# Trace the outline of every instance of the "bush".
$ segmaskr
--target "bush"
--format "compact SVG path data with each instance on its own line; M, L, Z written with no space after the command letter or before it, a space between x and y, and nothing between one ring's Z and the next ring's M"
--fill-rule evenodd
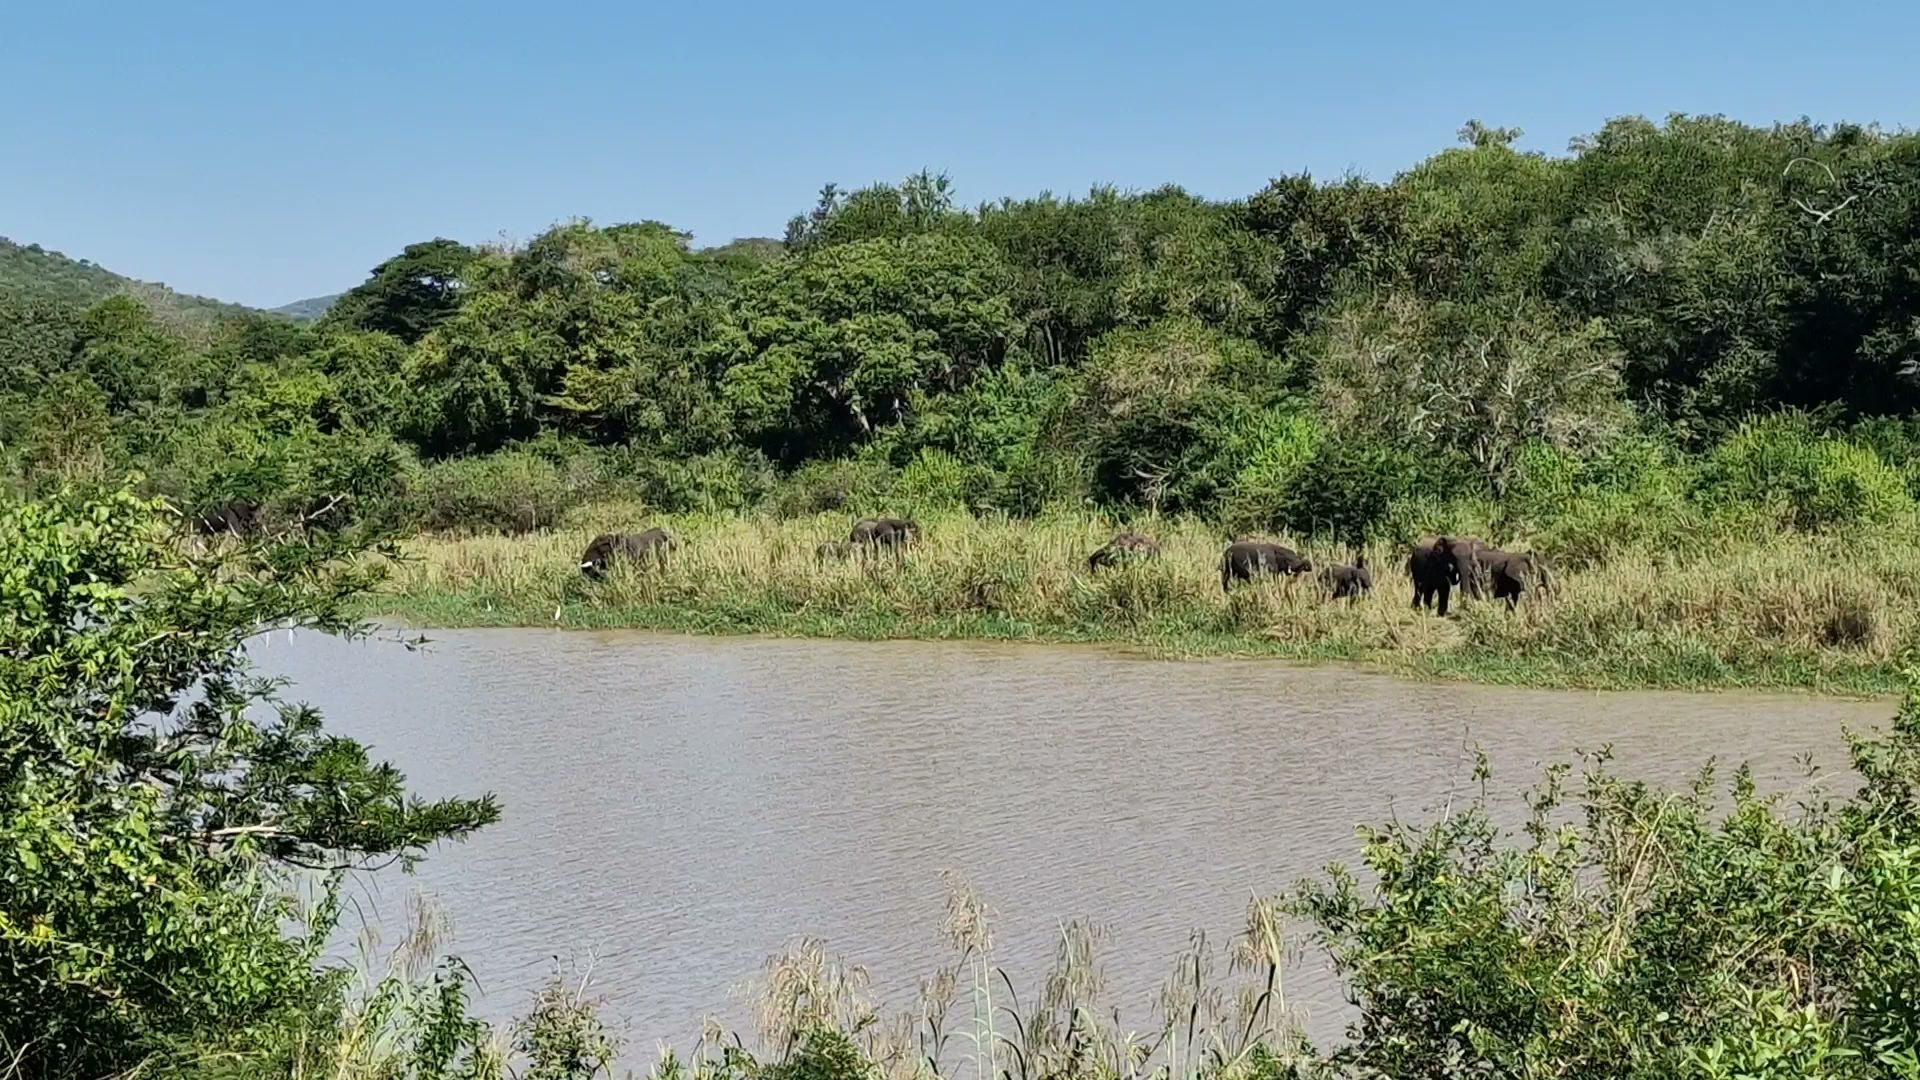
M1671 444L1653 436L1620 438L1592 457L1581 459L1541 444L1529 447L1521 456L1519 467L1502 504L1507 532L1530 537L1534 545L1566 570L1603 561L1617 550L1672 547L1699 535L1704 523L1689 497L1693 477Z
M450 459L423 468L417 482L417 504L422 525L427 529L456 532L495 531L513 533L530 531L554 525L569 508L597 496L602 486L597 475L557 464L548 457L519 447L484 456Z
M1816 529L1885 524L1914 511L1904 477L1881 460L1871 449L1849 442L1817 436L1803 416L1775 415L1746 422L1708 454L1700 471L1699 496L1710 507L1740 515L1758 506L1793 528Z
M616 487L629 483L650 504L669 513L746 511L766 499L775 487L777 478L772 465L757 451L743 449L729 452L715 452L684 459L622 456L608 463L603 473L607 486Z
M966 465L947 452L934 449L922 449L902 470L893 488L895 499L902 508L921 512L975 508L990 485L990 478L980 469Z
M1295 894L1291 911L1315 924L1361 1013L1337 1059L1365 1076L1494 1076L1910 1078L1920 1057L1920 953L1912 946L1920 880L1920 682L1889 731L1881 738L1850 741L1857 786L1844 802L1805 793L1789 805L1757 792L1753 776L1741 769L1721 803L1710 766L1689 791L1662 792L1613 774L1603 753L1589 759L1585 778L1573 783L1560 765L1530 795L1531 818L1518 834L1501 829L1484 786L1480 798L1425 827L1396 822L1363 832L1365 878L1341 870Z
M1900 418L1882 417L1863 421L1855 426L1849 434L1851 441L1873 450L1881 460L1899 468L1905 478L1909 495L1920 501L1920 417L1909 416Z
M1313 459L1325 437L1325 431L1310 414L1300 410L1272 410L1253 419L1224 441L1223 452L1236 462L1242 463L1222 496L1219 516L1229 530L1246 533L1288 526L1288 496L1303 469Z
M1469 485L1444 454L1415 452L1359 438L1335 438L1322 443L1312 458L1306 461L1286 489L1282 524L1299 533L1331 533L1351 544L1360 544L1381 530L1394 503L1427 491L1446 491Z
M896 470L885 461L872 456L811 462L795 470L779 484L772 498L772 507L781 517L801 517L821 513L874 508L883 503L897 476Z

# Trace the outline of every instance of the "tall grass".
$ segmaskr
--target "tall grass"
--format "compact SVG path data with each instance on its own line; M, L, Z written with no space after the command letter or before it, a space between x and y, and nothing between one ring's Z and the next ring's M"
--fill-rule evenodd
M1492 601L1466 602L1447 620L1412 610L1403 549L1379 543L1364 550L1375 577L1374 593L1354 603L1330 602L1312 577L1220 591L1218 571L1223 536L1193 521L1159 521L1142 526L1162 542L1161 558L1091 575L1084 558L1113 533L1113 525L1087 515L1018 522L956 514L922 519L924 537L905 558L818 562L818 543L844 537L850 523L843 515L773 518L721 515L650 518L627 506L587 507L560 528L517 537L421 538L411 543L379 600L379 613L424 625L617 627L865 638L982 638L1129 643L1165 655L1244 655L1363 661L1392 671L1514 683L1594 687L1776 687L1876 694L1897 688L1897 658L1920 642L1920 547L1897 529L1855 536L1708 534L1677 551L1611 547L1596 561L1561 560L1553 592L1510 611ZM577 574L578 557L594 533L664 522L681 542L665 568L624 569L595 584ZM1280 535L1320 566L1360 554L1343 546Z
M762 1066L774 1066L765 1076L883 1076L891 1080L1032 1080L1076 1076L1129 1080L1175 1080L1246 1075L1256 1060L1263 1077L1303 1076L1315 1058L1281 989L1280 971L1301 953L1286 940L1280 899L1250 900L1245 927L1229 944L1227 977L1218 974L1218 952L1206 934L1196 932L1175 962L1137 1028L1110 997L1101 960L1106 931L1083 918L1062 922L1051 966L1025 995L996 958L991 910L967 883L949 874L947 911L940 930L950 946L949 960L921 982L909 1008L891 1013L873 999L866 970L830 952L818 938L796 938L768 960L759 979L749 986ZM719 1080L740 1075L737 1053L748 1041L714 1022L684 1061L664 1047L653 1080ZM834 1058L818 1039L856 1054L859 1067L845 1072L821 1066ZM811 1067L792 1067L810 1057L827 1058Z

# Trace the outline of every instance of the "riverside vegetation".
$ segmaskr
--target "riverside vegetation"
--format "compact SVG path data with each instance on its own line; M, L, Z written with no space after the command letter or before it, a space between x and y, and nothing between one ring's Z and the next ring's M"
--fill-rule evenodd
M596 516L622 529L690 515L748 561L730 570L689 549L714 578L612 590L598 609L546 579L472 579L484 541L421 545L431 568L404 576L394 613L451 618L610 621L846 633L972 632L1185 641L1179 649L1364 656L1400 667L1533 681L1885 688L1914 641L1908 556L1920 483L1920 300L1907 271L1920 257L1920 136L1846 124L1755 127L1713 117L1614 120L1557 156L1519 151L1514 132L1471 122L1453 147L1384 182L1283 177L1245 198L1210 202L1174 188L959 204L946 178L926 174L846 193L831 185L782 237L698 250L668 225L567 222L525 242L410 244L308 325L264 314L155 315L133 294L77 306L90 292L31 280L69 265L45 252L10 261L0 280L0 482L18 496L138 480L213 532L374 525L433 536L531 532L529 555L555 555L540 533ZM1568 578L1570 599L1508 627L1406 630L1386 611L1278 618L1193 604L1174 561L1128 580L1166 599L1091 605L1033 553L1083 560L1087 515L1231 537L1281 533L1318 552L1369 549L1389 600L1397 547L1441 531L1539 551ZM873 601L794 566L776 582L769 570L805 516L937 515L950 538ZM760 522L757 548L710 514ZM490 601L432 594L454 581L481 589ZM590 504L638 504L616 518Z
M590 536L640 515L640 509L600 505L569 517L575 524L530 535L413 540L368 609L421 625L626 627L844 637L954 637L1127 643L1178 656L1225 654L1364 661L1395 671L1503 682L1597 687L1745 685L1866 693L1898 690L1900 658L1920 634L1920 545L1901 532L1801 536L1790 546L1760 544L1732 532L1694 537L1685 553L1633 547L1556 569L1553 592L1510 613L1495 601L1461 604L1444 620L1411 609L1404 548L1382 542L1359 548L1294 541L1322 564L1364 553L1376 570L1374 591L1352 603L1334 602L1316 575L1243 587L1223 596L1219 581L1220 539L1212 529L1193 521L1160 523L1161 556L1089 574L1084 559L1113 533L1109 524L1081 515L1017 522L953 513L922 518L923 534L903 560L819 560L818 541L847 531L843 514L777 519L702 514L669 519L678 544L663 566L619 567L606 580L588 581L576 568Z
M1604 753L1545 774L1519 830L1496 827L1483 764L1480 796L1424 825L1401 821L1360 832L1361 874L1338 867L1284 895L1251 902L1245 927L1222 946L1196 933L1144 1019L1117 1011L1103 983L1097 926L1064 922L1051 973L1023 991L997 966L988 907L957 882L943 924L954 959L923 981L918 1001L895 1013L871 1000L862 968L803 938L770 959L754 989L756 1032L710 1031L680 1055L665 1051L649 1071L658 1080L879 1080L883 1077L1136 1080L1457 1076L1912 1078L1920 1072L1920 676L1909 695L1886 732L1852 739L1852 776L1801 784L1792 802L1760 792L1743 771L1723 784L1709 767L1688 791L1660 792L1611 773ZM585 1078L610 1075L620 1044L584 977L557 978L533 998L524 1019L496 1028L471 1016L472 979L423 920L384 964L325 960L345 877L485 828L501 811L488 796L427 802L406 793L403 776L247 671L242 645L286 625L362 633L344 614L381 572L347 536L297 536L197 550L163 505L126 493L17 502L0 515L0 931L0 1061L7 1077ZM1285 992L1285 961L1303 946L1322 947L1345 979L1357 1016L1336 1044L1316 1047L1301 1036Z

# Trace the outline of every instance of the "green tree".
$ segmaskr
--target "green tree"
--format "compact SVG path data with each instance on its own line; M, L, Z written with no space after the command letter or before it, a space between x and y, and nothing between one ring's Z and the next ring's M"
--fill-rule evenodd
M743 432L775 456L789 460L853 445L881 426L901 423L916 393L942 393L960 389L1001 362L1018 330L1006 292L1006 268L991 248L979 241L933 234L847 243L769 265L747 285L735 322L714 345L726 366L719 387Z
M1115 330L1093 343L1071 414L1077 439L1093 470L1097 491L1111 499L1135 502L1170 511L1201 512L1208 509L1249 463L1252 439L1247 434L1270 427L1272 411L1290 401L1293 391L1290 367L1253 343L1215 331L1192 319L1173 319L1139 330Z
M70 497L8 505L0 516L0 748L0 940L0 1036L24 1076L115 1074L185 1044L220 1045L311 1001L330 984L314 968L330 918L324 905L311 923L294 898L302 872L417 858L435 841L466 836L498 815L492 799L424 801L406 794L401 775L352 740L328 734L313 709L279 702L274 684L250 674L242 646L257 634L291 626L354 634L346 605L371 580L350 549L316 538L205 557L188 554L173 540L159 505L124 494L88 501Z
M492 450L515 438L536 434L541 400L554 391L566 357L566 344L554 330L552 320L537 306L519 302L510 292L490 290L475 296L413 351L407 366L408 381L414 389L414 410L407 429L416 443L429 453Z
M459 308L470 270L478 257L476 250L452 240L439 238L406 246L401 253L375 266L368 280L340 296L322 321L324 326L336 326L390 334L408 343L417 342Z
M106 394L109 409L115 413L127 413L159 402L174 385L187 345L156 322L148 308L137 300L125 296L106 299L88 310L82 319L77 346L80 369Z
M1523 448L1534 439L1565 448L1591 447L1621 428L1629 415L1619 389L1620 354L1603 322L1571 323L1538 301L1493 301L1485 305L1427 304L1401 294L1378 304L1352 305L1330 321L1316 362L1316 394L1331 427L1382 442L1461 455L1473 461L1492 491L1501 491Z

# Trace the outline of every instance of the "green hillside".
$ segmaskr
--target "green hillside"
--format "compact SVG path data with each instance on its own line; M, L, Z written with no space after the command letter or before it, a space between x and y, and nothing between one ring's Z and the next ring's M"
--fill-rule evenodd
M111 271L88 260L77 260L35 244L20 244L0 236L0 297L35 302L85 307L114 295L133 295L143 300L161 321L183 330L203 329L222 317L252 312L251 308L175 291L164 284L136 280Z
M341 295L337 293L303 299L269 309L270 313L285 316L297 322L308 322L315 321L324 316Z

